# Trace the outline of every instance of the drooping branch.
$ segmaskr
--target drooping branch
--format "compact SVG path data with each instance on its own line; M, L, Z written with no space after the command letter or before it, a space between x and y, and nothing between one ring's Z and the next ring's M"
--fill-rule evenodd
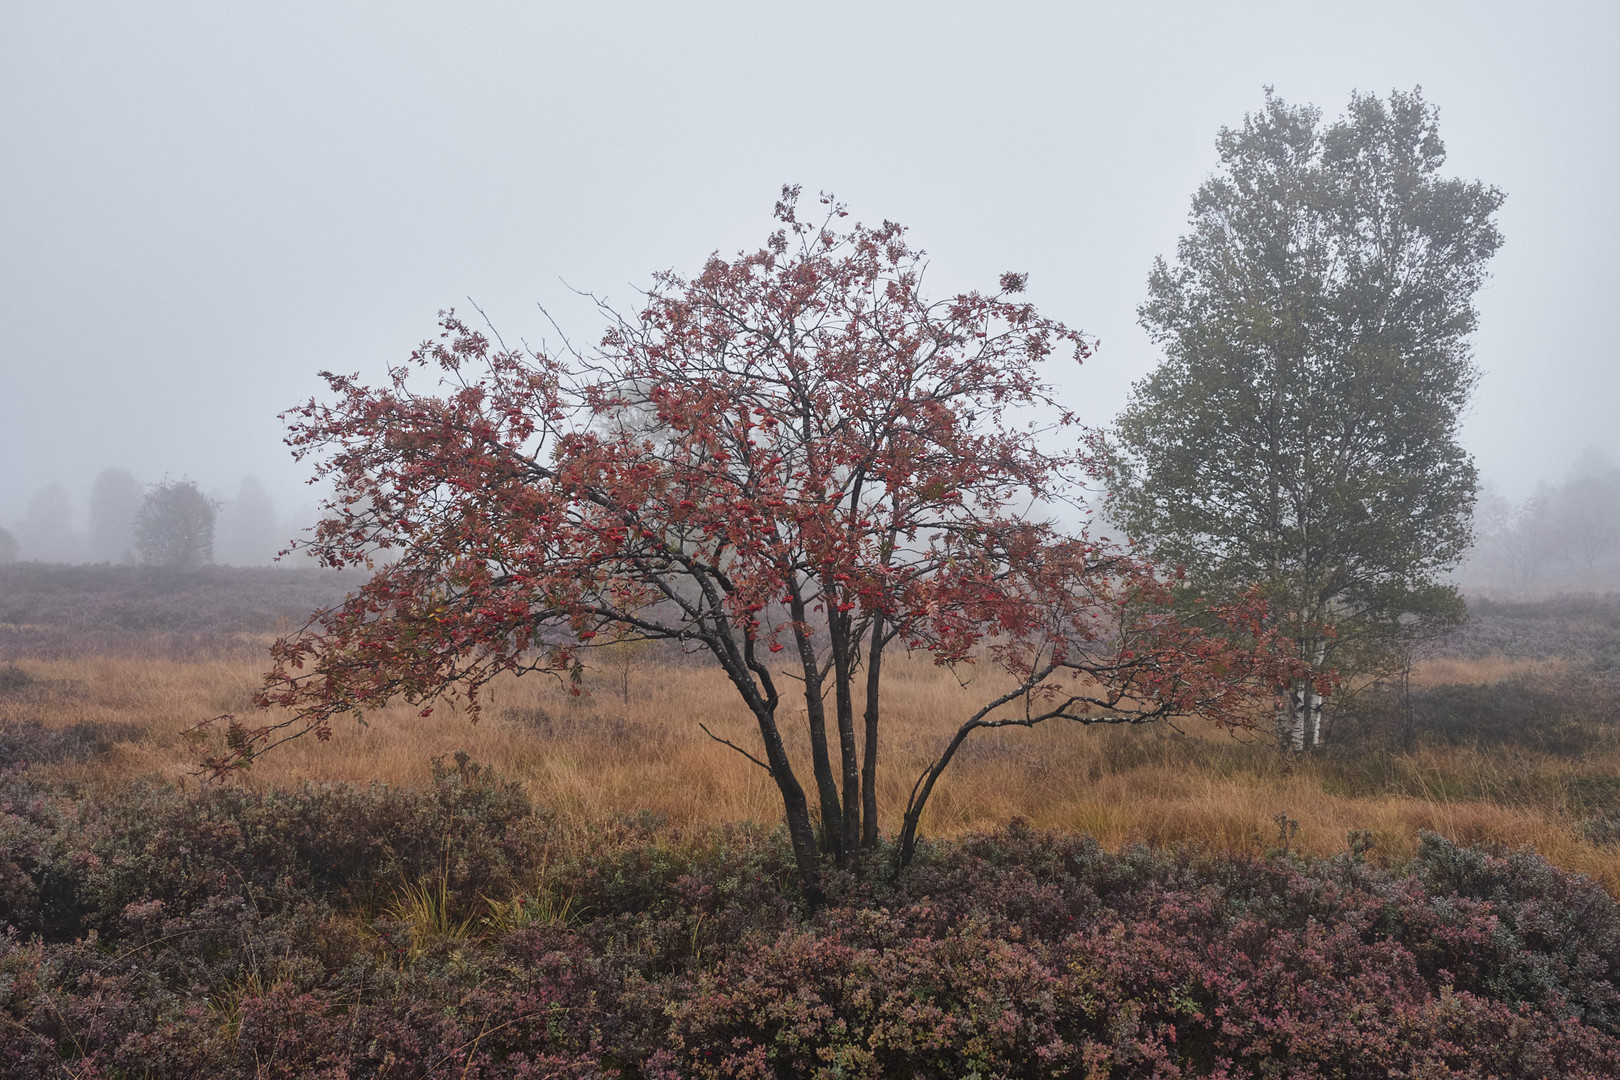
M704 723L699 722L699 728L713 740L734 750L764 770L769 775L773 773L770 766L745 749L726 739L714 734Z

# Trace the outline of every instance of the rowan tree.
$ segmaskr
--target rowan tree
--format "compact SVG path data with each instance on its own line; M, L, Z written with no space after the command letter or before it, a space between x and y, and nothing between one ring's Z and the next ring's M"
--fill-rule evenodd
M1436 112L1417 92L1352 97L1347 116L1326 125L1315 107L1291 107L1268 91L1264 109L1218 137L1221 167L1194 195L1190 231L1180 240L1174 265L1156 262L1139 318L1166 353L1160 368L1137 385L1116 426L1110 514L1161 560L1187 568L1185 596L1229 596L1259 584L1270 602L1274 625L1296 641L1299 654L1314 670L1278 717L1278 738L1300 749L1319 741L1321 697L1313 688L1329 670L1374 675L1398 664L1403 642L1420 629L1464 617L1462 598L1443 578L1470 546L1477 471L1456 436L1476 376L1469 348L1485 264L1502 241L1492 218L1504 198L1497 189L1445 176Z
M399 697L424 708L446 697L478 710L480 687L502 672L548 672L581 688L593 650L640 640L675 642L711 657L756 719L757 745L736 746L775 781L805 889L814 897L821 855L843 862L878 842L883 655L892 646L925 651L941 664L992 663L1011 675L1009 690L972 715L919 780L903 813L898 857L911 858L926 800L962 741L977 729L1065 720L1130 724L1197 712L1229 725L1252 722L1254 696L1291 669L1248 604L1219 613L1239 634L1209 634L1168 612L1166 586L1148 563L1100 542L1065 534L1044 516L1087 462L1078 450L1051 449L1076 420L1054 403L1039 371L1053 356L1085 357L1085 339L1016 298L1024 279L1006 274L997 291L930 302L920 294L921 259L897 225L844 227L844 210L826 198L815 221L800 220L796 189L785 189L767 245L731 260L713 257L696 277L659 274L633 317L605 310L609 330L589 354L512 349L454 316L379 388L328 372L332 401L311 401L291 414L291 444L335 490L311 543L323 562L338 567L385 554L365 587L276 646L260 703L293 711L257 728L232 721L218 769L237 767L277 742L306 733L327 737L333 717ZM811 755L809 791L789 758L778 710L791 692L803 694ZM1017 424L1045 408L1049 424Z

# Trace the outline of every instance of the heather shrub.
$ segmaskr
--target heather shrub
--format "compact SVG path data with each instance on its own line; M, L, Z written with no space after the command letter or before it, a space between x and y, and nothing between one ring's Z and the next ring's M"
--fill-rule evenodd
M1414 705L1423 737L1450 745L1503 744L1550 754L1575 756L1614 741L1615 727L1620 720L1620 693L1613 684L1589 678L1537 679L1519 677L1481 685L1451 685L1415 692Z
M1164 1077L1620 1076L1620 1005L1613 990L1620 957L1620 914L1608 894L1528 853L1461 847L1427 836L1410 867L1382 868L1361 860L1363 845L1329 861L1276 848L1267 856L1131 847L1114 854L1085 836L1038 831L1019 821L993 833L925 844L911 868L897 874L890 851L828 878L826 903L811 911L797 894L790 849L779 832L745 825L685 834L646 817L615 820L566 838L511 785L462 756L437 764L424 788L313 786L262 793L132 786L104 797L45 784L22 768L0 773L0 1019L7 1033L0 1077L92 1076L241 1077ZM432 918L409 911L407 886L431 886Z
M1448 747L1500 747L1522 752L1571 757L1612 749L1620 735L1620 687L1612 680L1587 673L1553 677L1518 675L1487 683L1468 683L1412 688L1410 692L1413 732L1420 743ZM1402 744L1405 735L1398 692L1393 686L1372 687L1335 707L1332 735L1339 747L1358 760L1368 752Z
M1447 652L1469 656L1505 655L1515 657L1543 657L1579 658L1583 667L1612 682L1620 678L1620 593L1566 593L1540 600L1502 601L1479 596L1469 598L1470 619L1445 639Z
M365 577L356 573L308 569L209 566L188 570L159 567L30 563L0 564L0 648L9 657L57 657L118 654L134 655L215 656L250 643L262 655L256 636L303 623L311 611L336 603ZM5 693L5 676L0 674L0 694Z
M79 761L106 753L116 742L136 740L142 733L132 725L114 722L81 722L54 728L46 728L36 719L19 720L0 719L0 766L20 764L49 764L67 761Z
M547 827L520 790L459 755L454 763L434 762L431 785L419 790L381 786L323 785L259 793L212 785L188 794L172 787L128 786L116 797L52 811L73 827L56 831L49 844L29 832L31 820L68 800L37 792L0 794L7 829L7 848L37 867L32 877L58 897L32 928L59 940L93 929L104 935L115 933L129 906L160 904L170 916L230 899L268 914L315 900L375 910L397 889L420 881L441 880L456 904L470 909L487 897L506 897L521 889L547 840ZM0 920L28 920L26 908L6 908Z
M12 696L17 695L29 689L35 681L31 675L13 663L0 667L0 697Z
M1512 1004L1525 1002L1558 1015L1575 1018L1612 1035L1620 1031L1620 909L1611 896L1589 879L1563 873L1530 852L1507 852L1454 845L1431 833L1422 838L1414 869L1418 879L1452 911L1484 910L1488 931L1475 948L1462 951L1455 962L1471 961L1480 994Z

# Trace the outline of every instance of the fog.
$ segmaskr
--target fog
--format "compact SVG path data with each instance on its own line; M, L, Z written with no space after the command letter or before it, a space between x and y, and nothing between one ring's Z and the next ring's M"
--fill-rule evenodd
M1214 135L1261 105L1264 85L1337 116L1352 92L1421 87L1440 110L1451 173L1504 188L1504 246L1480 303L1476 356L1484 373L1464 435L1505 515L1570 479L1585 449L1620 459L1620 372L1612 330L1620 220L1612 188L1620 167L1620 9L1612 4L930 4L80 4L54 0L0 6L0 450L0 523L22 537L25 555L118 559L108 523L144 485L187 477L222 504L216 552L229 561L262 561L316 501L282 443L278 412L319 391L318 369L377 373L433 331L436 311L476 301L510 339L546 335L536 301L586 341L599 325L570 287L593 290L627 307L655 269L695 269L707 253L758 246L782 183L835 191L861 220L897 219L932 256L932 291L992 285L1003 270L1025 270L1040 309L1101 338L1096 358L1060 379L1065 397L1090 424L1106 424L1157 357L1135 317L1153 257L1172 253L1194 190L1215 165Z

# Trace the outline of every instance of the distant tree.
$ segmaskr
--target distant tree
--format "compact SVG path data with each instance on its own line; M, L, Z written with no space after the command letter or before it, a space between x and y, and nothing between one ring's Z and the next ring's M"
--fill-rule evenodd
M1597 447L1588 447L1577 460L1566 481L1553 497L1555 525L1567 554L1590 575L1602 559L1620 547L1620 469Z
M18 537L24 557L41 562L73 563L79 560L83 547L83 537L73 529L73 506L67 491L59 484L51 484L36 491L29 501L25 517L20 524Z
M218 548L221 561L240 566L262 565L272 562L285 541L280 529L273 500L257 478L249 476L241 480L236 496L223 504L218 521Z
M0 528L0 564L12 563L18 561L20 554L20 546L13 534L4 528Z
M1513 503L1487 483L1481 485L1473 514L1474 543L1460 571L1468 582L1475 585L1505 585L1512 577L1508 538L1514 524L1517 509Z
M203 494L194 482L182 479L154 485L145 497L135 521L135 547L140 560L147 565L183 568L193 568L213 562L213 535L218 504Z
M1543 480L1535 490L1513 509L1507 529L1501 539L1515 584L1522 588L1528 588L1536 584L1545 567L1567 557L1563 534L1558 527L1554 511L1555 490Z
M1441 578L1468 549L1477 470L1456 439L1460 417L1477 377L1468 346L1486 261L1502 242L1492 218L1504 198L1497 189L1440 175L1445 158L1435 111L1417 92L1352 97L1345 117L1325 125L1317 108L1289 106L1268 90L1264 109L1217 138L1222 167L1197 191L1174 265L1156 261L1140 321L1166 352L1162 365L1136 387L1116 426L1110 515L1159 559L1186 567L1184 597L1225 597L1259 584L1270 603L1274 626L1291 638L1316 675L1300 683L1278 718L1278 739L1299 749L1319 742L1321 698L1311 687L1329 670L1373 675L1401 662L1399 643L1421 623L1457 620L1466 614L1459 594Z
M135 522L143 501L141 486L131 474L122 469L108 468L99 473L92 487L90 499L90 539L88 556L92 562L123 562L132 560Z
M244 763L265 747L305 732L325 735L334 717L400 697L417 705L460 695L476 707L479 688L500 672L549 671L579 687L593 650L658 639L709 655L753 715L758 741L730 745L759 765L777 787L804 888L815 896L822 853L843 864L879 841L877 768L885 650L920 649L942 664L994 663L1004 678L918 778L901 816L900 860L911 858L927 798L963 742L977 731L1046 722L1139 723L1187 713L1246 725L1258 695L1293 664L1265 635L1210 634L1166 611L1164 584L1146 561L1058 528L1040 514L1084 462L1075 451L1047 452L1022 418L1051 404L1040 366L1056 350L1084 354L1083 340L1014 297L1024 279L1007 274L999 291L930 302L920 294L921 261L897 225L842 230L836 205L820 223L799 220L793 188L776 208L780 227L762 250L728 261L714 256L695 279L661 274L635 317L614 316L600 348L586 357L508 350L447 315L440 340L427 343L380 388L328 373L333 399L296 410L290 441L335 491L311 545L333 567L393 555L351 599L278 644L260 703L294 711L257 729L233 724L219 769ZM808 796L779 709L801 690L812 790ZM1223 613L1234 630L1249 631L1258 617L1248 604Z

